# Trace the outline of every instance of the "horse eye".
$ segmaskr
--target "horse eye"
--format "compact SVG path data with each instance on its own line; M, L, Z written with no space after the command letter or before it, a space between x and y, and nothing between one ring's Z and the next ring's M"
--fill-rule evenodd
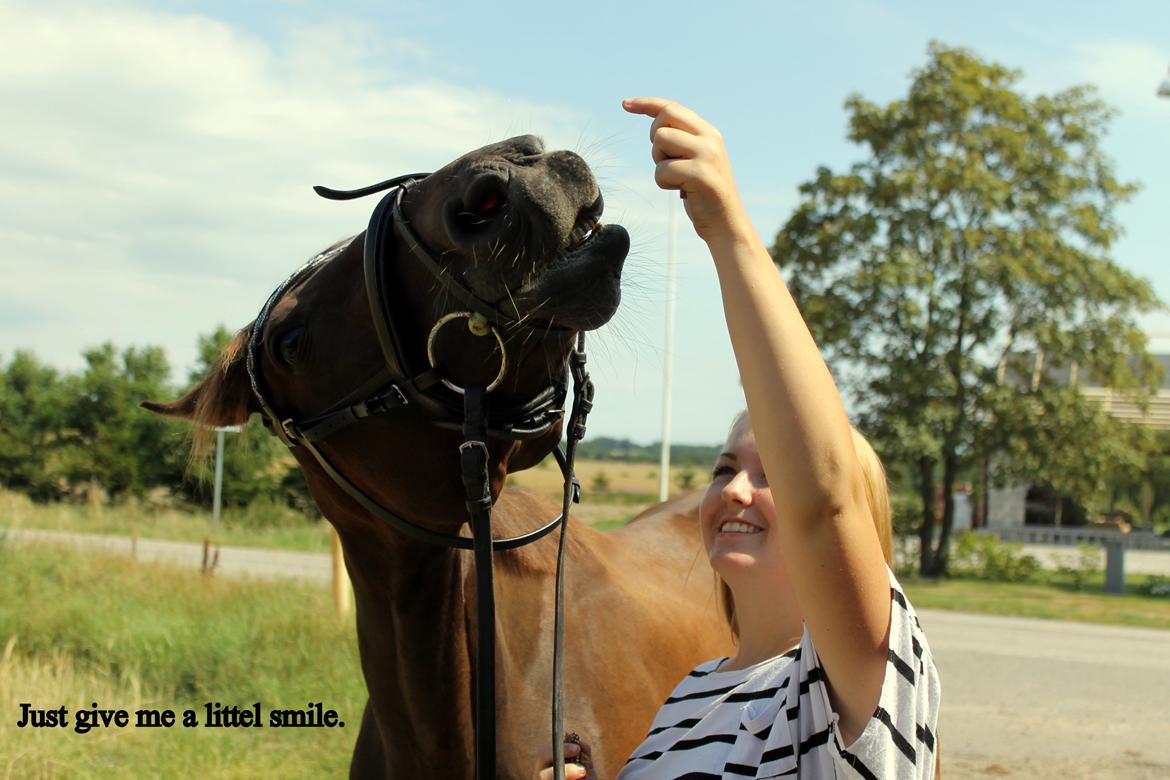
M301 326L288 331L280 336L277 345L278 356L281 362L290 367L295 365L300 357L305 327Z

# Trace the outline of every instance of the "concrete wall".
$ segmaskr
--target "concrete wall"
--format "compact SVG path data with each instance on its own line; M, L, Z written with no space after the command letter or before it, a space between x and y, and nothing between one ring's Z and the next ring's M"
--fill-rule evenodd
M988 511L988 528L1012 528L1024 526L1026 496L1030 486L1026 485L1020 485L998 489L994 488L990 491Z

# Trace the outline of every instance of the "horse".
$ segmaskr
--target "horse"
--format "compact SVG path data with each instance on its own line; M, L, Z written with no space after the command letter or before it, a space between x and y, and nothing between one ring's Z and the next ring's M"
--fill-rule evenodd
M426 177L395 181L365 232L331 247L277 290L256 319L235 336L206 377L178 401L143 403L152 412L187 419L201 428L241 424L257 412L291 446L317 505L338 534L353 587L361 665L369 694L350 765L351 778L470 778L476 773L475 656L482 628L476 625L477 584L470 554L429 537L468 537L469 511L461 471L459 403L468 404L466 388L487 386L486 465L494 537L530 532L561 510L552 500L518 488L504 489L507 474L534 466L556 448L562 437L565 370L583 333L607 323L620 302L620 277L630 242L624 227L600 223L604 199L586 162L571 151L546 151L540 138L522 136L476 149ZM564 722L590 740L594 764L603 777L615 777L672 687L699 661L728 654L731 640L698 539L696 494L649 509L625 527L608 533L574 524L567 538ZM549 725L557 540L554 534L495 555L496 775L505 778L531 778L553 739ZM384 520L379 506L422 531L408 533ZM517 411L510 421L492 423L492 410ZM404 366L427 367L412 377ZM329 474L342 473L351 490Z

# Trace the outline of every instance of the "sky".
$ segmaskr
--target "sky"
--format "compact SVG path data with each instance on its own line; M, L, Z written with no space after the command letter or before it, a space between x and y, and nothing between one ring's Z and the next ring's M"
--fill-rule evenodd
M797 203L797 189L821 164L840 171L863 156L846 138L845 99L852 92L881 103L902 97L933 39L1022 70L1021 90L1034 95L1091 82L1118 112L1104 146L1122 179L1140 181L1143 189L1117 213L1126 234L1113 251L1118 265L1150 280L1162 301L1170 301L1170 101L1154 96L1170 65L1170 2L1056 2L952 4L904 1L742 2L616 2L574 3L255 0L251 2L0 2L0 317L0 364L21 348L64 370L79 370L84 349L103 343L163 346L180 382L196 361L196 338L223 324L234 331L252 320L273 287L300 263L337 239L363 230L374 200L335 204L314 196L310 186L355 187L405 172L433 169L480 145L527 132L586 157L605 194L607 222L625 224L634 241L623 282L623 306L613 321L588 339L590 368L598 394L588 433L649 443L661 439L667 247L672 196L654 188L646 119L624 114L620 99L641 94L669 96L693 107L722 129L750 217L768 244ZM674 442L717 444L743 401L710 259L679 208L672 434ZM1164 312L1142 318L1156 351L1170 352L1170 317Z

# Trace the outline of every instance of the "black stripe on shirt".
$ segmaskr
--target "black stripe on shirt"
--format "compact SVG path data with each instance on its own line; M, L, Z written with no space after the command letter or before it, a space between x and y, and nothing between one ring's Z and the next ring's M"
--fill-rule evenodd
M865 780L880 780L877 776L865 766L857 756L845 750L841 750L840 753L843 759Z
M916 658L921 659L923 652L923 648L916 636L911 636L913 651Z
M829 727L808 737L801 742L799 751L800 755L804 755L812 749L826 744L831 735L832 728Z
M811 684L818 682L823 682L824 678L822 671L820 667L815 667L810 669L807 678L800 683L799 694L801 697L808 693Z
M892 600L900 605L904 611L908 609L907 601L901 592L891 587L891 596Z
M888 712L879 706L875 712L874 717L886 726L896 747L913 763L916 761L915 749L910 743L898 730L894 724L892 719Z
M689 718L669 726L664 726L653 729L649 731L647 736L655 735L669 730L681 728L692 728L700 723L702 719L696 718Z
M913 668L899 657L891 647L888 651L888 660L901 675L913 686L915 682Z
M695 669L688 673L687 677L694 678L700 678L708 675L729 659L725 658L710 669L706 670Z
M632 758L630 761L644 759L655 760L666 753L680 752L694 749L717 743L734 744L737 736L733 734L712 734L701 738L679 740L664 751L656 751Z
M789 744L766 751L762 754L760 761L761 765L793 756L795 751L793 746Z
M929 725L923 724L916 727L917 736L918 740L924 742L929 750L933 753L935 745L935 740L934 736L930 730Z
M733 685L722 688L705 691L700 691L676 697L671 697L666 700L664 706L674 703L723 695L732 691L738 686Z
M726 762L723 771L724 775L730 774L747 776L748 777L756 777L758 767L750 765L741 764L733 762Z
M690 772L686 774L678 776L677 780L721 780L720 775L711 773L701 772Z
M726 698L724 702L731 703L739 703L772 698L781 691L785 690L790 678L786 678L781 685L771 688L754 691L746 691L733 694Z

